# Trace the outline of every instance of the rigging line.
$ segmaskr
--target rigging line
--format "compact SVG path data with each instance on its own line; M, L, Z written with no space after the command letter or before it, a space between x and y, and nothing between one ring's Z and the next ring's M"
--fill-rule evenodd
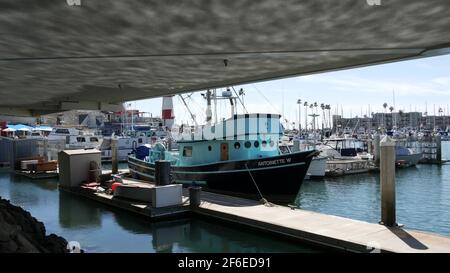
M190 97L189 95L189 98L191 102L192 102L194 107L195 107L198 112L196 116L200 116L201 119L204 120L206 119L205 110L202 106L197 103L197 101L195 101L192 97L193 92Z
M264 94L257 88L255 88L257 87L253 84L250 85L264 98L269 105L270 106L277 112L277 114L281 115L279 110L274 106L273 106Z
M190 116L193 121L195 125L198 125L196 121L195 117L189 108L182 95L183 94L179 94L178 96L182 101L190 115ZM186 112L183 113L185 114L184 117L186 116Z
M247 163L245 163L245 166L255 186L261 198L260 201L262 201L264 205L269 206L274 206L273 204L267 201L268 200L264 198L251 172L248 167Z
M246 113L248 114L248 112L243 102L233 86L232 87L232 88L235 94L242 106Z

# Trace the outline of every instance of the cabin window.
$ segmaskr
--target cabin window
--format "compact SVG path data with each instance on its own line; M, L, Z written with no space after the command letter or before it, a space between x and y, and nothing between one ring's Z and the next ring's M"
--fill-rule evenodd
M251 146L251 142L250 141L246 141L244 145L246 148L250 148Z
M69 134L69 130L67 129L56 129L55 133L60 134Z
M241 146L239 142L235 142L234 144L234 148L236 149L240 149L240 145Z
M261 141L262 147L266 147L267 145L267 141L263 140L262 143Z
M98 142L98 138L96 137L91 137L90 140L90 142Z
M85 138L83 137L77 137L76 140L77 138L77 142L86 142Z
M208 151L211 151L212 150L212 146L210 144L208 147Z
M257 148L259 147L259 142L257 141L254 142L254 147Z
M192 146L185 146L183 149L183 156L186 157L192 157Z
M139 142L140 144L143 143L143 142L142 138L139 138L138 140L138 144Z

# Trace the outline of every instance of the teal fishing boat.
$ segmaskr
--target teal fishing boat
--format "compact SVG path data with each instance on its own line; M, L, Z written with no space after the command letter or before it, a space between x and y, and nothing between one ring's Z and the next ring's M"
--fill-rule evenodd
M290 203L294 200L299 191L312 159L318 152L313 150L286 154L282 153L278 147L279 139L282 134L282 127L280 121L280 115L272 114L241 114L214 125L207 125L180 131L175 138L178 145L178 151L171 151L162 143L158 143L146 152L128 156L128 162L130 171L135 177L148 180L154 180L155 172L155 161L160 160L167 160L171 162L171 172L173 181L177 183L190 184L194 183L202 185L208 190L227 194L259 199L264 198L273 202Z

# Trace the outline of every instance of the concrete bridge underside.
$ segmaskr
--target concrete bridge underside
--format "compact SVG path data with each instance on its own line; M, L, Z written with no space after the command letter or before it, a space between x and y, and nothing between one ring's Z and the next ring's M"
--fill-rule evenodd
M381 5L369 5L367 0L317 0L303 1L285 0L281 1L261 0L190 0L182 1L132 0L128 1L106 0L81 0L81 5L69 6L77 0L2 0L0 6L0 114L29 116L74 109L94 109L109 110L116 109L123 101L147 98L217 87L374 64L450 53L450 0L381 0Z

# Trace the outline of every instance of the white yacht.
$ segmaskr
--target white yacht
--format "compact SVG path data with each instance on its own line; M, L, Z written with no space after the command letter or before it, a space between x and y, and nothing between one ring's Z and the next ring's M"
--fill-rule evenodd
M111 145L111 141L112 137L117 137L118 153L118 161L127 161L129 155L138 147L146 144L151 143L151 137L145 132L131 131L124 134L125 135L106 137L104 138L101 147L100 145L101 155L101 161L111 161L112 156Z
M94 133L86 132L76 128L73 127L69 128L54 128L48 137L48 141L56 141L61 140L65 141L65 149L90 149L99 148L102 142L102 137L99 135L95 135Z

